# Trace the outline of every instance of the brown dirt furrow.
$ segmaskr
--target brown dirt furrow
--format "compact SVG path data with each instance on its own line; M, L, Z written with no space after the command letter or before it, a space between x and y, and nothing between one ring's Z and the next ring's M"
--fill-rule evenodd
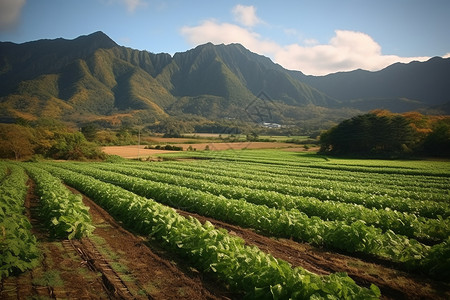
M88 198L83 197L84 203L90 207L90 212L96 229L91 237L78 240L51 240L37 215L37 208L39 200L34 191L34 184L31 180L26 202L26 214L31 221L33 234L37 237L42 254L41 264L34 269L15 276L11 276L0 281L0 299L195 299L230 299L230 294L225 288L208 283L199 272L187 268L183 270L178 267L175 258L168 256L162 257L154 253L147 245L151 245L146 239L133 234L124 229L105 211ZM165 253L160 248L155 251Z
M67 240L63 241L63 245L67 248L73 248L80 256L83 260L83 263L92 271L101 273L101 278L106 291L111 299L132 299L139 298L133 296L130 291L129 286L131 284L125 284L118 274L112 268L108 262L98 251L95 245L87 238L80 240Z
M305 243L299 243L289 239L278 239L267 237L257 233L253 230L243 228L206 217L184 211L177 210L182 216L191 216L196 218L201 222L209 221L214 225L228 230L230 233L240 237L245 240L247 244L256 246L262 250L288 262L294 267L299 266L316 274L323 275L338 272L345 272L360 285L368 287L372 283L378 286L381 290L383 299L450 299L450 285L446 283L435 281L425 276L408 273L385 265L375 263L371 257L367 259L354 257L329 251L315 247Z
M126 230L103 209L87 197L83 196L83 202L88 206L96 229L92 238L79 240L80 246L94 262L99 263L96 259L89 254L93 252L92 248L96 248L106 259L106 263L112 267L132 295L137 298L143 296L152 299L229 299L228 293L225 289L205 283L199 272L185 272L170 258L161 256L161 249L155 249L156 253L149 248L147 239L131 233Z
M65 241L50 239L38 216L37 208L39 204L39 198L34 194L35 186L31 179L28 183L29 188L25 204L25 213L30 220L32 227L32 233L37 237L42 256L41 262L39 266L30 271L25 272L16 276L11 276L2 280L0 290L0 299L109 299L108 292L104 287L98 273L91 271L83 264L81 259L76 251L71 247L64 247Z

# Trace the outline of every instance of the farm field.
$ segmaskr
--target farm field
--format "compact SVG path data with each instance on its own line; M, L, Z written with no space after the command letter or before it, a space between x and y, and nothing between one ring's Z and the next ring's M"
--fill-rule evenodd
M0 266L1 283L0 298L13 299L26 295L56 298L68 298L239 299L244 297L260 299L323 298L332 295L338 299L450 299L450 161L397 161L337 159L318 156L313 153L275 150L230 150L224 151L173 152L161 154L162 161L145 162L117 159L107 162L54 162L24 163L0 162L0 178L2 193L3 231L2 250L6 253ZM12 228L20 228L25 238L12 234Z
M254 149L276 149L274 148L298 151L302 149L299 145L294 145L281 142L255 142L241 141L243 142L223 143L218 142L188 143L174 143L171 145L181 147L185 150L190 147L197 150L204 150L208 148L213 151L231 150ZM102 147L102 151L110 155L117 155L126 158L145 158L161 154L175 152L170 150L150 149L146 149L144 145L129 145L125 146L108 146ZM164 143L169 143L170 141L176 139L165 138L160 140Z

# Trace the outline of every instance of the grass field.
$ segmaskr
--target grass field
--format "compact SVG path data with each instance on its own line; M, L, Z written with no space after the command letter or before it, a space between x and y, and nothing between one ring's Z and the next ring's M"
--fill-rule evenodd
M160 160L144 162L117 159L113 162L82 163L78 162L0 163L1 186L6 195L18 195L14 201L21 208L3 208L14 215L22 215L23 208L32 227L24 226L36 239L28 238L29 242L46 254L37 261L35 253L26 254L26 245L19 251L13 242L21 237L7 233L13 226L6 221L0 225L6 228L2 245L19 266L24 261L30 264L24 273L4 259L1 266L3 271L0 297L15 299L20 295L51 296L71 298L98 295L110 296L117 290L122 298L239 299L243 297L275 299L322 297L333 296L339 299L448 299L450 295L450 162L425 160L407 161L336 159L305 151L263 150L242 150L228 148L224 151L191 151L158 153ZM75 283L86 288L77 290L69 279L69 266L76 266L78 261L93 262L85 268L77 267ZM1 199L4 207L13 202L9 196ZM32 280L41 277L48 280Z

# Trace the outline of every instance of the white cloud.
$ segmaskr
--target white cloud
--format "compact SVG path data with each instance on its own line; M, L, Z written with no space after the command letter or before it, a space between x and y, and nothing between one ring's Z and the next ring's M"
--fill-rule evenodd
M234 24L224 23L218 23L214 20L206 20L198 26L191 27L185 26L181 28L181 33L191 45L197 45L211 42L215 44L223 44L240 43L250 50L254 52L268 55L272 55L281 48L274 42L269 40L265 40L258 34L247 29Z
M144 7L148 6L148 4L147 0L98 0L102 3L108 5L124 5L129 13L133 13L140 7Z
M403 57L392 55L382 55L381 46L377 43L368 35L364 33L352 31L336 30L335 35L327 44L318 44L310 46L303 46L296 44L289 45L282 48L282 50L276 53L274 60L286 68L290 69L299 70L307 74L320 75L341 71L348 71L360 68L373 71L381 69L396 62L409 62L414 60L423 61L429 59L429 57Z
M232 12L234 16L236 21L241 24L248 27L252 27L263 22L257 17L256 12L256 8L253 6L236 5L233 9Z
M126 6L128 11L128 12L132 13L140 6L145 6L148 4L143 0L122 0Z
M450 52L448 53L447 53L442 57L445 58L450 58Z
M277 63L288 69L301 71L309 75L322 75L342 71L350 71L358 68L373 71L379 70L391 64L398 62L406 63L415 60L422 61L427 60L431 57L402 57L394 55L383 55L381 46L367 34L360 32L340 30L336 30L333 38L325 44L313 39L304 40L302 45L296 43L289 45L281 45L271 40L266 39L259 34L249 29L234 24L220 23L214 20L208 20L195 27L186 26L181 29L181 33L191 45L197 45L209 42L216 44L240 43L251 51L268 56Z
M315 39L306 39L302 42L306 45L311 46L318 45L319 43L319 41Z
M10 28L15 25L20 17L20 14L22 9L26 2L26 0L0 0L0 30L6 30Z

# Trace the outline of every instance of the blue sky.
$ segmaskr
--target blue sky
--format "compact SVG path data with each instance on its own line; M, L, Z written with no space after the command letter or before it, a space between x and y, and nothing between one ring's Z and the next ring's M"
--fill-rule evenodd
M450 57L450 0L301 0L285 1L181 0L0 0L0 41L11 41L17 43L47 38L61 38L71 39L100 30L104 32L120 45L155 53L164 52L172 54L184 51L207 42L218 44L240 43L252 51L269 57L286 68L300 70L306 74L321 75L329 73L356 69L379 70L395 62L423 61L435 56Z

